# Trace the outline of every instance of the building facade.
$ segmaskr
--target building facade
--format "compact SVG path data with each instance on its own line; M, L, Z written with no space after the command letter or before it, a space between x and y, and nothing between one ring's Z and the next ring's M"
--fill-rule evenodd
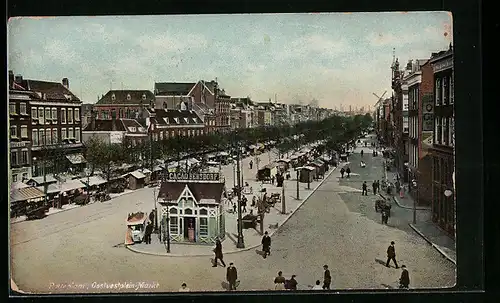
M105 120L111 120L111 113L115 111L118 119L122 118L127 119L134 119L140 122L145 118L145 109L155 104L155 96L150 90L111 90L104 94L94 106L94 110L97 115L96 119Z
M125 141L127 141L133 146L143 143L148 139L147 129L134 119L121 118L117 118L117 114L113 111L111 114L113 119L109 120L98 119L94 113L94 117L84 130L82 133L83 142L86 143L92 138L96 138L107 144L121 144Z
M146 119L146 124L148 127L153 123L152 131L153 141L163 140L180 136L189 137L203 135L205 134L205 124L195 111L191 110L152 109L148 109L149 116Z
M444 230L448 232L450 236L455 237L455 200L453 178L455 166L454 161L454 92L453 65L453 49L450 43L450 49L433 54L430 60L433 69L434 87L434 127L433 144L431 149L432 163L432 220L436 223ZM448 191L453 192L449 197L444 193Z
M225 222L223 204L223 199L224 183L220 179L219 173L200 173L195 176L186 174L172 173L168 173L161 185L158 197L159 211L161 241L165 241L168 236L172 242L185 243L192 243L212 245L219 239L222 241L225 237Z

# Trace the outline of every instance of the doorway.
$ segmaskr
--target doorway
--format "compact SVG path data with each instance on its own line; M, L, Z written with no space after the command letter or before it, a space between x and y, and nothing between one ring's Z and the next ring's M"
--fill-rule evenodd
M184 217L184 239L189 242L194 242L196 241L195 236L195 217Z

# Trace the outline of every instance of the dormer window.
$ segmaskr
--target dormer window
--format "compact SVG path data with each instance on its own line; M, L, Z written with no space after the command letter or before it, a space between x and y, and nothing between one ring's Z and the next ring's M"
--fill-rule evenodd
M169 125L169 118L168 117L164 117L163 119L167 125L168 123Z
M142 96L142 100L146 100L146 95L144 93Z
M138 131L141 132L146 132L146 129L143 127L138 127Z
M116 95L113 93L111 96L111 98L113 101L116 100Z
M132 132L136 132L136 127L128 127L129 131Z
M130 94L127 94L127 100L130 101L131 99L131 98Z
M189 123L188 120L188 118L186 117L184 117L184 120L186 124Z
M174 119L177 124L179 124L179 119L180 118L176 117Z
M71 95L65 94L64 93L65 98L70 101L72 99ZM46 98L44 93L44 100Z
M194 124L195 123L196 125L197 122L197 118L192 118Z

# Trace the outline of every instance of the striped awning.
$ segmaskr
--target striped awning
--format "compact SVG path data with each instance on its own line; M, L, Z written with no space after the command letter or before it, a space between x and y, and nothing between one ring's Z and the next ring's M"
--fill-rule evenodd
M30 202L32 200L44 197L44 193L42 191L35 187L25 187L27 188L16 189L18 190L13 190L10 194L10 202L26 201Z

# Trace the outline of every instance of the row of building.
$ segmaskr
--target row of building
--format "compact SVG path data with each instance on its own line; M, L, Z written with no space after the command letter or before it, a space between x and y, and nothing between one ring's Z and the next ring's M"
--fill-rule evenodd
M332 110L305 105L291 105L269 101L256 103L249 98L232 98L219 88L217 81L201 81L190 83L155 83L153 92L146 90L111 90L101 96L96 104L84 104L70 89L67 77L60 82L43 81L26 79L9 71L9 117L11 182L25 181L33 177L56 172L68 171L74 174L81 173L86 166L85 153L85 142L93 137L98 137L109 143L121 143L126 138L133 144L146 140L150 137L154 140L160 140L178 136L195 136L219 132L223 133L234 129L292 124L309 120L320 120L332 115ZM59 161L46 161L48 154L57 152Z
M401 68L397 58L392 64L392 97L378 101L375 107L374 118L379 140L392 149L395 161L395 166L402 180L408 184L410 195L416 200L418 205L432 206L432 220L453 237L455 233L455 224L454 173L455 169L454 158L454 87L453 64L453 49L451 43L449 49L434 53L428 59L410 60L405 67Z

